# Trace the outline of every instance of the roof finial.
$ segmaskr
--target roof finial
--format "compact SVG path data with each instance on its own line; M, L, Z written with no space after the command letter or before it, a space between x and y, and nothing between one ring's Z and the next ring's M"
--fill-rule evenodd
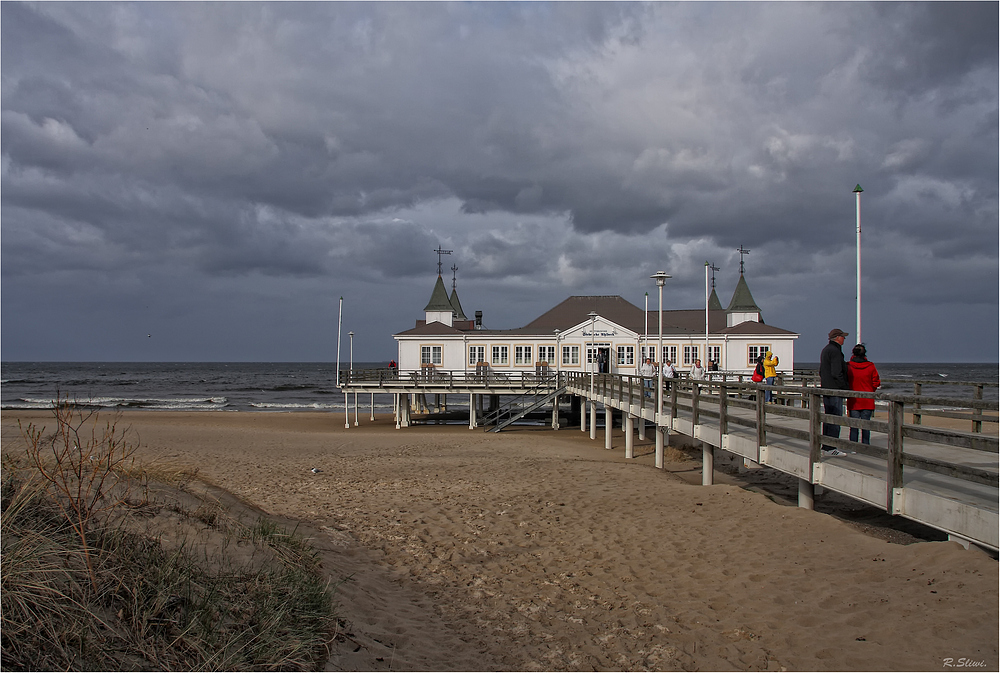
M456 273L458 269L457 265L452 265L451 269L453 272L453 293L456 289L457 281L457 277Z
M714 264L710 264L709 267L712 271L711 278L711 286L714 291L715 289L715 272L722 269L718 268L720 267L715 267Z
M450 254L454 251L450 250L443 250L439 243L439 248L434 250L434 252L438 253L438 274L440 278L442 271L442 265L441 256L444 254Z
M744 273L744 258L743 260L744 255L749 254L751 250L744 249L742 245L738 249L741 258L740 261L740 271L741 277Z

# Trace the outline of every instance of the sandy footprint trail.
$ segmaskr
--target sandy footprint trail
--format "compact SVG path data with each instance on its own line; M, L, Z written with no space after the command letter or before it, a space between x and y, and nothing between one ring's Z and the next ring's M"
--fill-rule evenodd
M456 427L423 426L397 432L386 420L349 430L324 414L128 414L141 432L147 455L200 466L203 475L270 512L307 521L315 527L328 569L336 576L354 575L340 593L346 631L328 667L337 670L744 670L942 670L945 658L979 660L988 671L997 669L998 563L979 551L966 551L955 543L890 544L867 536L829 516L781 505L732 485L693 486L651 466L652 456L627 461L577 430L485 434Z

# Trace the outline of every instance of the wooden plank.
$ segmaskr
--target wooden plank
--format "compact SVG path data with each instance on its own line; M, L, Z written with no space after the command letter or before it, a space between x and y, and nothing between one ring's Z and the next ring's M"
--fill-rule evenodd
M1000 474L979 468L954 464L936 460L931 458L905 454L902 460L902 464L911 467L917 468L968 481L994 487L1000 487Z
M961 431L944 429L921 425L903 425L902 431L904 437L935 443L993 453L1000 453L1000 438L976 433L966 433Z

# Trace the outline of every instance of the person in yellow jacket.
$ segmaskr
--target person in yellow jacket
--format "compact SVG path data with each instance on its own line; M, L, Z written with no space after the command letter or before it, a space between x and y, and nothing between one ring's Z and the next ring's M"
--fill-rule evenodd
M764 381L766 385L773 386L775 381L776 373L776 368L779 362L779 358L773 354L770 350L767 350L764 359L762 363L764 367ZM773 399L773 391L767 390L765 393L765 402L771 402Z

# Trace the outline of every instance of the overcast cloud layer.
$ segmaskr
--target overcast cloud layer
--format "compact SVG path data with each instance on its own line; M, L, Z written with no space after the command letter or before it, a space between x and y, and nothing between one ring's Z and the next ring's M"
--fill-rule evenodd
M571 294L616 294L656 309L651 272L667 270L666 309L704 306L704 262L716 264L718 295L728 304L739 274L739 245L747 247L746 278L767 322L799 333L797 361L815 361L833 326L855 333L855 183L863 185L863 336L875 361L997 361L998 340L998 3L685 3L681 4L23 3L3 2L2 13L2 354L4 360L186 360L335 361L338 297L344 296L344 328L356 332L355 360L387 360L395 354L391 334L413 326L434 287L437 246L455 251L444 263L458 266L458 290L467 313L483 309L488 328L520 327Z

